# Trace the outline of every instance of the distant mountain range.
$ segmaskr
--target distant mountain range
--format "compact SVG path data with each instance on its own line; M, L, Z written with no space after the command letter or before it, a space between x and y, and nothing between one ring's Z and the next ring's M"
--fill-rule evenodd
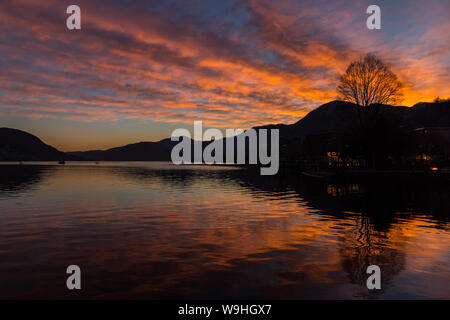
M68 155L91 160L102 161L170 161L172 147L178 143L177 141L173 141L169 138L156 142L141 142L113 148L106 150L99 150L80 152L69 152Z
M84 151L64 153L51 146L47 145L35 136L20 130L7 128L0 128L0 161L35 161L74 160L115 161L169 161L172 148L177 142L166 139L156 142L141 142L105 150ZM312 111L296 123L288 125L280 124L260 126L255 128L280 129L280 138L295 138L322 132L340 132L348 130L355 126L356 116L354 109L355 105L350 103L338 101L333 101L323 105ZM430 127L450 127L450 108L448 103L419 103L411 107L404 107L384 105L380 105L380 113L392 119L400 126L406 126L411 128Z

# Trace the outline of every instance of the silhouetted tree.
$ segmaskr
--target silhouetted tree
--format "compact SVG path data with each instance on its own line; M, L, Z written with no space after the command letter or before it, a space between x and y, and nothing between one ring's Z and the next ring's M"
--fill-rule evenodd
M386 104L395 103L401 100L402 94L401 92L402 84L388 66L383 61L372 54L367 55L355 61L351 62L344 74L340 75L340 82L337 88L338 93L341 100L355 103L358 107L358 115L362 126L365 119L370 110L372 105L381 104Z
M352 102L356 104L356 109L360 127L359 135L360 139L359 145L366 161L366 167L374 167L378 161L375 156L381 150L387 148L380 139L382 135L380 131L384 127L380 123L381 120L378 114L380 104L392 104L400 101L402 95L401 91L402 87L402 83L392 71L389 66L380 59L374 55L369 53L365 56L358 59L350 63L344 74L340 75L340 82L337 88L338 93L341 100ZM379 143L383 143L380 148Z
M438 97L435 98L433 102L436 103L446 103L450 102L450 99L449 98L445 99L445 98L443 99L438 96Z

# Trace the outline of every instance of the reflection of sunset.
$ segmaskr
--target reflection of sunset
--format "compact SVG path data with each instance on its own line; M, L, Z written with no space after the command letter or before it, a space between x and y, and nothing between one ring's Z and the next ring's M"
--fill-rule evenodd
M448 257L450 238L448 224L418 213L404 212L395 215L388 227L380 230L374 227L368 215L345 210L338 218L333 212L315 207L305 191L297 191L292 185L278 191L265 190L241 175L240 170L205 167L194 170L178 168L168 164L128 167L105 164L94 166L84 165L47 168L31 189L18 194L19 198L5 198L0 192L0 208L2 212L0 258L8 263L19 263L18 270L31 262L35 266L44 265L49 271L75 258L90 268L88 276L95 288L86 294L99 297L114 297L119 287L123 296L163 296L174 290L180 295L195 296L206 291L205 286L215 287L239 285L243 292L251 292L251 285L260 286L255 296L294 298L303 297L369 297L364 283L366 266L371 263L379 264L383 271L383 294L388 296L409 288L432 297L446 297L448 291L438 283L450 278ZM365 190L357 185L335 189L324 183L320 202L335 201ZM15 255L29 258L16 261L5 251L14 242ZM105 283L95 280L99 273L107 281L111 291L104 291ZM47 252L44 256L29 256L33 250ZM9 273L0 269L2 276ZM47 294L57 294L50 290Z
M155 140L170 135L169 126L174 123L187 123L201 119L209 126L246 128L267 123L293 123L320 104L334 99L337 76L355 57L373 51L393 65L393 69L406 84L404 104L410 106L421 101L430 101L437 96L449 96L448 47L448 1L442 1L384 4L383 9L383 28L378 32L369 32L362 23L365 13L364 5L353 1L342 1L331 4L326 1L238 1L193 3L156 1L148 7L148 1L78 1L84 15L81 32L69 32L64 28L65 6L58 1L52 0L37 4L33 1L22 0L0 3L0 47L3 53L3 62L0 78L0 114L20 123L29 123L23 119L52 120L50 127L35 127L33 131L49 143L66 150L111 146L140 139ZM156 132L142 124L132 133L118 133L124 120L139 120L163 123L162 132ZM118 125L101 130L96 126L89 126L91 135L97 133L98 145L92 144L83 130L90 122L99 125L103 121L112 121ZM71 132L80 137L79 142L63 140L57 133L65 126L69 126Z

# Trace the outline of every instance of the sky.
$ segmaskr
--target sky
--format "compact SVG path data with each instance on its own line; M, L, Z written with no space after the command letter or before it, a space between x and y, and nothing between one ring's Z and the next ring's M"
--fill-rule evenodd
M403 105L411 106L420 101L431 101L437 96L450 97L450 2L446 0L347 1L253 0L49 0L1 0L0 5L0 127L11 127L27 131L63 151L103 149L141 141L156 141L170 136L175 128L191 129L194 120L202 120L205 127L230 128L243 128L272 123L294 123L321 104L336 99L337 79L351 61L369 52L376 54L386 62L405 84ZM66 26L66 7L76 3L81 9L81 30L68 30ZM369 30L366 26L366 7L376 3L381 9L381 30Z

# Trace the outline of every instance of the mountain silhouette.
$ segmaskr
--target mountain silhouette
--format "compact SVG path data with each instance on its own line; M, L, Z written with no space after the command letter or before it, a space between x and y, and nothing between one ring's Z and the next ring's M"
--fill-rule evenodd
M0 128L0 161L41 161L72 160L79 159L59 151L55 148L44 143L37 137L29 133L20 130L8 128Z
M406 116L406 123L414 124L415 126L426 127L446 127L450 126L450 100L445 102L437 103L419 103L413 106L410 111Z
M48 161L64 159L69 160L121 161L169 161L171 157L171 149L179 142L173 141L169 138L156 142L141 142L104 150L83 151L63 153L52 147L43 143L39 138L23 131L7 128L0 128L0 161L18 161L33 160ZM281 140L298 139L324 132L338 133L350 133L357 125L356 105L348 102L332 101L315 109L295 123L289 125L281 124L276 124L254 127L254 129L279 129ZM399 127L406 127L412 130L423 127L450 127L450 107L448 101L444 103L419 103L411 107L383 105L378 105L379 115L387 119ZM210 142L204 142L205 146Z
M106 150L102 150L70 152L68 154L89 160L106 161L112 160L115 161L171 161L171 153L172 147L178 143L177 141L173 141L169 138L156 142L141 142L113 148Z
M263 128L268 129L280 129L280 133L281 137L300 137L323 132L341 132L348 131L358 126L357 121L356 105L352 103L335 100L324 104L313 110L304 117L295 123L288 125L281 124L275 125L268 125L255 127L255 129ZM383 105L378 105L380 116L389 117L400 123L411 121L412 126L419 125L417 119L420 119L421 115L416 116L412 116L408 118L406 116L410 114L415 114L417 105L412 107ZM433 118L440 119L439 110L431 110L434 103L421 103L425 105L425 111L430 110L436 114Z

